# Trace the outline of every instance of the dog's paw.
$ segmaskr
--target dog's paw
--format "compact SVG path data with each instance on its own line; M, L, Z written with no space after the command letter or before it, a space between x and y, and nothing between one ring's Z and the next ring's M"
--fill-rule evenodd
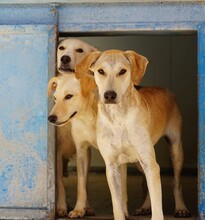
M176 210L175 214L174 215L175 218L190 218L191 217L191 213L187 210L186 209L182 210L183 209L179 210Z
M137 208L133 214L135 216L142 216L151 215L151 209L149 208L138 208L138 210Z
M70 211L68 215L69 218L82 218L85 214L85 210L72 210L74 211Z
M87 207L85 211L85 216L95 216L95 213L93 208L91 207Z
M57 213L58 217L67 217L67 210L65 209L57 209Z

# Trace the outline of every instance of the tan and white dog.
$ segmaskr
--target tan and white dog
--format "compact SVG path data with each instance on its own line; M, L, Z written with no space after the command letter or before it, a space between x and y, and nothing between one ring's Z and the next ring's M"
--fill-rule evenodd
M97 143L106 165L106 174L111 193L113 206L114 220L124 220L125 216L123 212L122 203L123 202L121 189L122 179L119 171L122 164L128 163L139 162L145 175L150 195L152 214L152 220L163 220L161 183L160 174L160 169L156 161L154 146L159 139L163 136L167 139L170 146L170 150L174 168L174 191L176 211L181 210L188 211L183 201L181 190L180 176L183 160L183 152L181 138L181 127L182 121L180 112L174 96L171 92L165 89L154 87L141 88L137 90L134 86L139 84L145 72L148 61L146 58L132 51L109 50L104 52L94 52L87 56L78 66L76 72L80 79L85 73L93 74L99 91L99 97L97 123Z
M86 208L88 208L87 191L87 175L90 162L90 146L96 147L96 122L97 106L95 98L94 93L91 92L96 86L92 77L85 77L80 80L76 79L75 74L62 75L64 76L55 77L50 80L48 84L48 96L53 89L55 91L53 95L55 102L55 104L49 115L48 120L56 126L63 126L67 124L67 123L71 123L71 131L74 142L76 147L77 154L77 172L78 178L77 197L77 201L74 210L69 213L69 217L73 218L85 216Z
M96 85L94 81L94 78L88 75L78 80L74 74L70 74L52 78L48 84L48 95L50 96L51 92L54 91L53 95L55 102L55 104L49 115L48 120L56 126L63 126L67 124L67 123L71 123L71 131L74 142L76 147L77 165L78 186L77 187L77 201L74 210L70 212L68 216L71 218L83 217L89 207L87 195L87 177L90 160L90 146L97 148L96 135L97 106L97 101L94 92L92 92ZM123 178L123 200L124 198L123 208L125 212L128 216L127 207L126 180L126 166L123 166L121 171Z
M63 172L65 176L67 169L67 164L70 158L74 155L76 151L72 136L71 135L71 126L69 122L65 126L57 127L56 137L57 151L57 212L58 216L62 217L67 216L67 211L66 196L65 189L63 183ZM57 65L58 75L70 74L74 74L74 70L76 66L80 63L83 58L91 52L97 50L96 48L83 41L77 39L69 38L61 41L58 46L57 51Z

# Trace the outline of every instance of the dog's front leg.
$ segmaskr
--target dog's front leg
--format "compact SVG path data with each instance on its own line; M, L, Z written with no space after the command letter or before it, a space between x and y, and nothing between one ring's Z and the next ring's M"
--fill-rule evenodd
M151 213L151 205L150 198L147 186L147 184L144 172L139 162L137 163L136 164L136 165L138 169L143 175L143 181L142 185L143 195L144 193L143 197L145 198L143 205L139 208L136 208L135 213L134 211L134 215L139 216L150 215Z
M77 146L77 144L76 143L77 157L77 175L78 179L77 188L77 201L74 210L69 213L69 217L72 218L84 217L86 211L87 195L87 178L88 170L90 162L90 148L83 146Z
M122 164L121 166L121 170L122 186L122 198L123 210L126 217L128 217L129 213L128 215L127 202L128 201L127 194L127 164Z
M144 145L143 148L145 151L141 152L139 150L140 163L144 171L146 178L149 192L151 201L152 216L151 220L162 220L164 219L163 215L162 206L162 197L161 186L160 169L158 163L157 165L154 149L152 146L147 147L147 149ZM144 152L147 152L145 156Z
M122 198L122 179L121 175L120 168L118 165L110 164L111 163L106 163L106 173L107 179L111 194L112 199L113 209L114 219L117 220L125 220L125 216L123 211Z
M63 161L62 152L60 152L57 148L57 214L59 217L63 217L67 216L67 211L66 196L65 189L63 183Z

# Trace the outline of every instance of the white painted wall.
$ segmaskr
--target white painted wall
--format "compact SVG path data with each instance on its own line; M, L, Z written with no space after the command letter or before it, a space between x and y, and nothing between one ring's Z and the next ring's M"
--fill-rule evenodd
M82 37L81 39L97 47L101 50L113 49L134 50L147 57L150 62L147 71L141 85L149 86L154 85L169 88L176 94L183 116L183 142L185 154L185 162L184 167L191 168L196 168L197 154L197 37L193 35L191 36L186 35L182 36L167 36L119 36L87 37ZM157 159L162 168L168 168L171 166L171 162L169 154L169 150L164 140L162 140L156 147ZM104 163L100 155L97 151L93 150L91 166L100 167L104 166ZM75 165L75 159L71 162L70 166Z

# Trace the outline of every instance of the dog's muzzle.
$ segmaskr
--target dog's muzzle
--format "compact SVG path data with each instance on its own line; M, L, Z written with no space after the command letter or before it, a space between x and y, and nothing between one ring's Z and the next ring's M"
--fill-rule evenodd
M77 112L76 110L73 114L70 115L72 116L68 117L70 118L63 122L58 123L60 122L57 122L58 118L56 115L52 115L48 116L48 118L49 122L56 125L57 126L59 126L65 124L78 113Z
M110 104L115 104L116 103L117 93L115 91L111 90L110 91L106 91L104 94L105 103Z
M61 60L62 64L66 65L70 63L71 59L70 56L65 55L61 57Z
M54 124L57 120L59 118L55 115L52 115L48 116L48 118L49 122Z
M60 60L61 60L61 65L59 69L60 70L68 72L74 72L74 70L70 68L70 64L71 60L70 56L66 55L65 55L63 56L62 56Z

